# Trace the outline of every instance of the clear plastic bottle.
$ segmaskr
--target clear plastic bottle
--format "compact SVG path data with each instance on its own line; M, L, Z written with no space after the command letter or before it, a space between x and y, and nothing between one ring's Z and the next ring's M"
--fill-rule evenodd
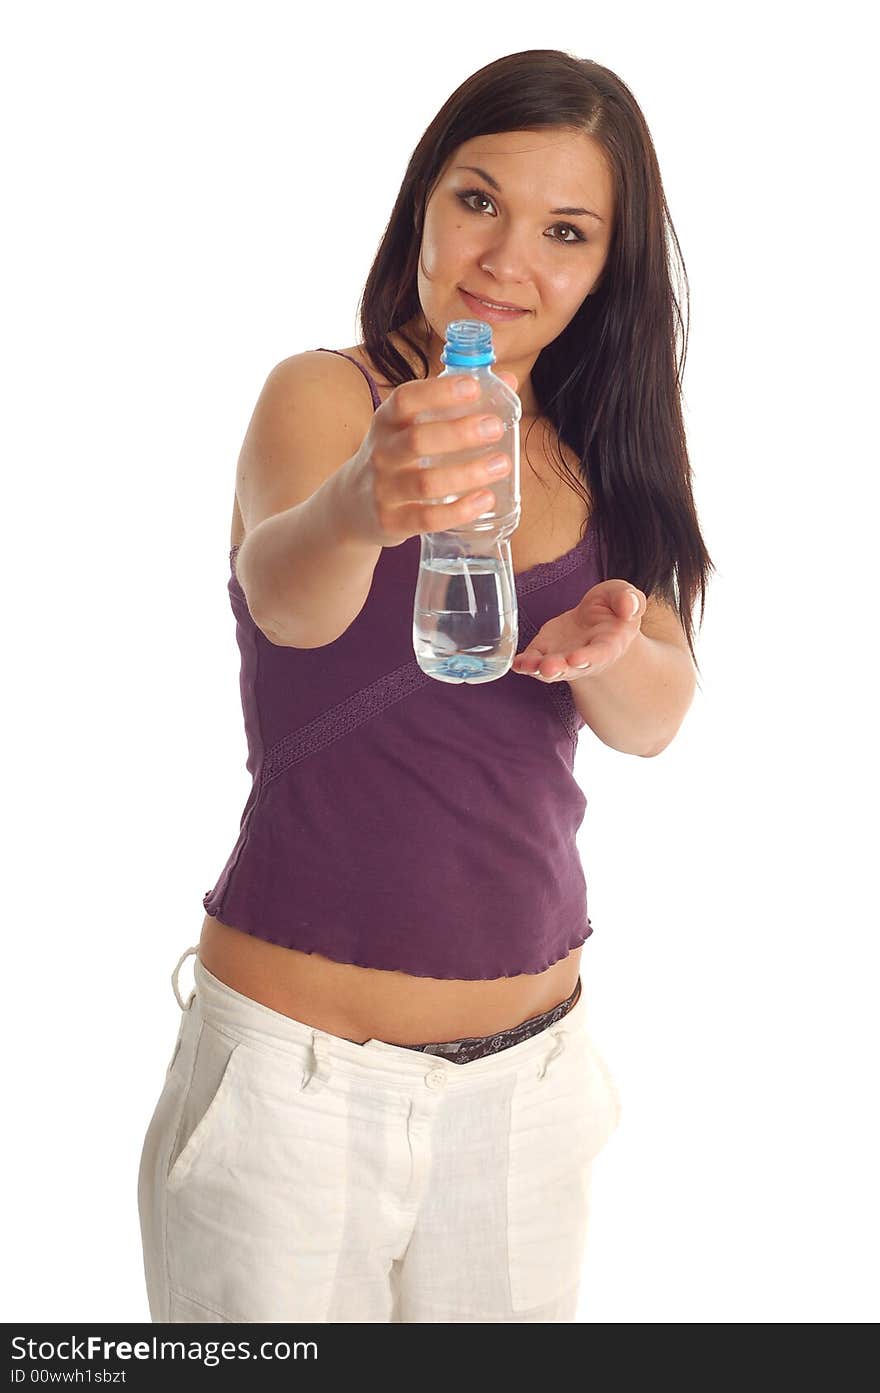
M495 360L491 323L479 320L458 320L448 323L442 360L447 366L441 377L465 374L473 376L481 386L481 395L467 403L437 412L421 412L416 421L451 420L478 413L495 414L505 422L504 437L485 445L440 456L426 464L453 464L505 452L511 460L511 471L489 485L495 496L494 509L455 529L421 534L421 561L414 602L413 647L421 670L438 681L479 684L505 676L517 651L518 613L509 537L518 525L521 513L519 435L522 406L518 395L490 370ZM452 494L431 502L455 502L460 494Z

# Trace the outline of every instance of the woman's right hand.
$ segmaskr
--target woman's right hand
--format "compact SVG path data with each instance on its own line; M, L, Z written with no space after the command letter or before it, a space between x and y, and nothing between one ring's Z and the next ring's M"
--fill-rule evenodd
M477 380L457 375L450 377L429 377L399 384L374 412L369 429L357 454L351 459L346 498L347 531L353 538L382 547L395 547L415 535L461 527L492 508L495 501L487 466L498 458L508 466L495 480L510 472L511 460L500 450L494 453L488 448L503 438L503 426L499 417L491 417L502 427L494 438L483 437L479 428L484 411L450 420L416 421L418 415L454 407L465 408L480 395ZM472 450L486 451L478 460L424 465L421 461ZM518 378L510 372L495 373L515 391ZM462 400L452 389L465 380L472 392ZM458 494L455 502L427 502Z

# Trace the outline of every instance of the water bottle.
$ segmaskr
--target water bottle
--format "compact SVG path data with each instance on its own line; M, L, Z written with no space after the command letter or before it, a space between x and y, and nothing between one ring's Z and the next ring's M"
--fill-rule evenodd
M449 420L472 414L487 413L498 415L506 426L501 440L426 461L426 465L471 462L489 454L507 453L511 461L510 472L492 484L496 506L461 527L421 534L421 560L414 601L413 644L417 662L424 673L442 682L478 684L505 676L517 651L518 611L509 538L519 523L521 513L519 435L522 406L518 395L490 370L496 360L490 322L463 319L448 323L442 360L447 366L441 377L465 374L475 377L481 388L480 396L460 406L418 414L416 421ZM452 494L432 502L453 503L461 494Z

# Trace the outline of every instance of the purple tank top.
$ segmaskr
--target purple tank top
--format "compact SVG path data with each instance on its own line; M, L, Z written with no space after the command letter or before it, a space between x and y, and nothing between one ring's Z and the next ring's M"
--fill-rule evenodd
M490 683L453 685L434 681L420 670L412 648L412 610L421 552L419 535L381 552L365 606L343 635L325 647L301 650L273 645L254 623L235 573L234 546L228 588L241 657L240 686L252 786L241 816L239 836L215 886L202 899L209 915L262 939L350 964L442 979L489 979L541 972L583 943L592 931L576 837L587 802L572 772L581 720L567 683L546 684L512 671ZM547 619L575 605L603 576L592 525L581 542L560 558L516 575L520 652ZM356 363L369 382L375 410L381 401L371 374Z

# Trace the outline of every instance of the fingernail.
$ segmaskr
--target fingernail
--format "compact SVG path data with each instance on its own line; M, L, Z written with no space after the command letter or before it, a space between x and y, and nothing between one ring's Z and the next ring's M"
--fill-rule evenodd
M589 668L592 665L588 662L583 663L575 665L578 670Z
M634 592L630 592L630 597L633 602L631 617L635 616L639 609L639 597Z

